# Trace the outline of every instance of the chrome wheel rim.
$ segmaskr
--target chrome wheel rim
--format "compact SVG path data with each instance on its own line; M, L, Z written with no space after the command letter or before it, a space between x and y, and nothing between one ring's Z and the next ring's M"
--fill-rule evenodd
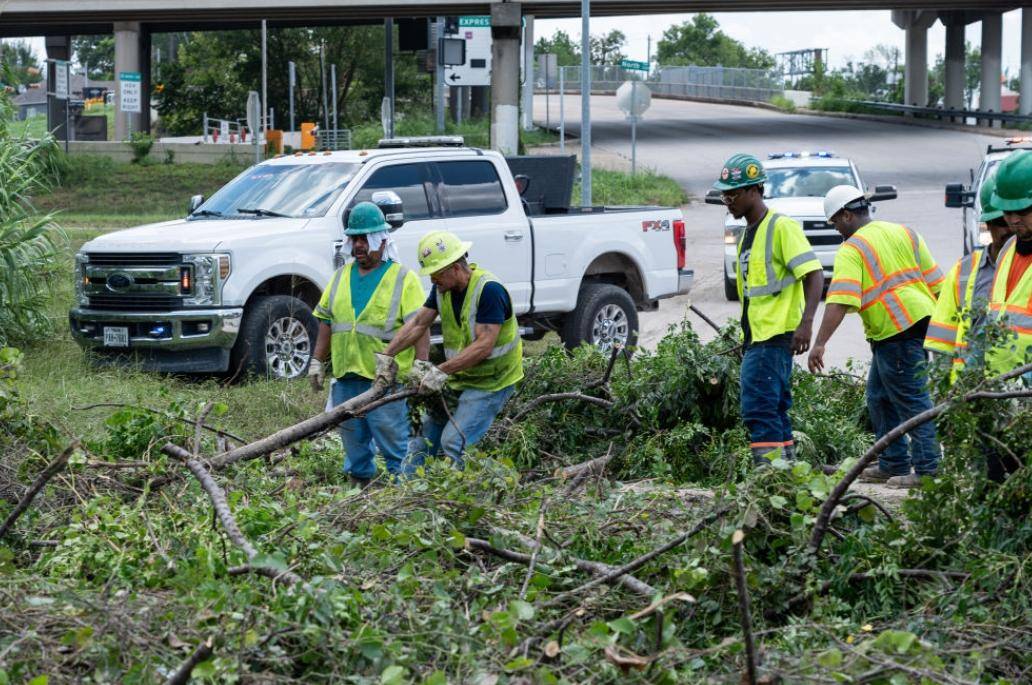
M626 346L629 339L630 325L627 314L620 306L613 304L608 304L600 308L593 319L590 339L592 345L596 346L602 353L610 353L615 345Z
M266 362L269 376L279 378L296 378L304 372L311 357L311 343L307 329L302 321L293 317L284 317L271 322L265 337Z

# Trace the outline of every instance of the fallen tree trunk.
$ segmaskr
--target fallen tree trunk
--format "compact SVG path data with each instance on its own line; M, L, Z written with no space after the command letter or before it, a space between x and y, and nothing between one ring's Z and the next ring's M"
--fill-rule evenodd
M45 486L66 464L71 454L79 445L79 441L75 440L66 448L42 471L0 526L0 540L4 536L17 520L29 507L34 499Z

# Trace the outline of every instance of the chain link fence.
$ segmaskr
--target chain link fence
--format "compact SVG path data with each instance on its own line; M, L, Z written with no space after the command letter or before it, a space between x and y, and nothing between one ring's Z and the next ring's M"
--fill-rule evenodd
M783 83L778 73L759 69L688 66L656 66L648 75L640 71L628 70L618 66L596 66L590 66L591 76L591 89L593 93L613 94L622 83L629 80L641 81L648 86L653 95L767 102L774 96L784 94ZM536 80L536 91L557 93L561 90L567 94L580 94L581 66L566 66L543 72L539 71Z

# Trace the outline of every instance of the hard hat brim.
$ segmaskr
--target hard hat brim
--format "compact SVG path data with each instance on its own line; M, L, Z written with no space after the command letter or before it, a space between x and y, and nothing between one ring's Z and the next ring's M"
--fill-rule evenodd
M741 183L718 181L714 183L712 187L722 192L761 184L765 182L767 178L761 178L757 179L754 179Z
M439 262L429 267L421 267L419 270L419 276L428 276L438 272L452 265L468 253L473 244L471 241L461 241L459 244L459 249L452 254L447 256L443 264Z
M1032 206L1032 197L1026 197L1014 199L1006 199L1000 196L998 192L994 192L991 199L991 204L1002 212L1013 212L1023 210Z
M381 232L388 232L392 230L392 226L385 222L378 226L358 228L349 228L345 229L344 234L350 236L367 234Z
M1003 217L1004 213L1002 210L994 210L986 212L981 213L978 220L981 222L988 222L993 221L999 219Z

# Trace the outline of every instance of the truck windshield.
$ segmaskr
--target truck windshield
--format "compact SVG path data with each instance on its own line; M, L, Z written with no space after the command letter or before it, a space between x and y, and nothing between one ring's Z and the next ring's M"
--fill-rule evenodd
M354 175L360 165L334 162L317 164L279 165L259 165L249 169L221 188L192 214L193 218L208 217L232 217L263 218L273 216L304 218L323 216Z
M767 169L768 180L764 185L764 197L769 198L792 197L824 197L831 188L838 185L854 185L858 182L849 166L839 167L783 167Z

